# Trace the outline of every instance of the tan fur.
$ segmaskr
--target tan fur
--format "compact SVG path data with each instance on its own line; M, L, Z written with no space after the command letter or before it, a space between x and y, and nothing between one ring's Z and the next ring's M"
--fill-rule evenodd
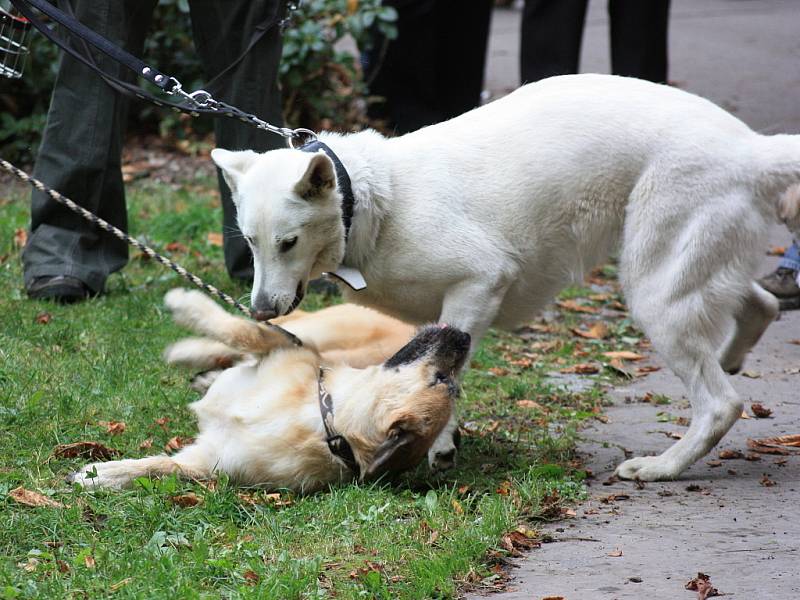
M445 384L434 384L437 368L425 359L395 368L384 368L381 364L411 339L414 328L369 309L348 305L336 306L313 313L295 313L276 322L302 339L303 347L294 346L280 332L229 314L199 292L173 290L164 298L178 323L212 338L190 338L176 343L165 352L166 361L196 368L206 368L233 360L240 364L222 372L202 399L190 405L200 424L197 440L174 455L91 464L71 476L73 481L89 486L118 488L128 485L135 477L176 473L189 478L208 478L223 471L242 484L310 491L353 476L327 447L318 404L318 374L324 368L324 383L335 401L334 427L348 440L364 475L380 449L395 436L410 436L413 441L392 464L406 468L414 466L425 454L450 417L453 399Z

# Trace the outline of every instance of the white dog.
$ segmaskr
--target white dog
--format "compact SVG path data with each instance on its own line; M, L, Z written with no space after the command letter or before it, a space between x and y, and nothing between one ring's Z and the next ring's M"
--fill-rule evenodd
M740 416L742 404L724 373L739 370L744 357L777 314L777 301L753 282L769 223L781 221L800 234L800 136L762 136L710 102L680 90L633 79L596 75L554 77L525 87L504 98L456 118L395 139L387 139L374 132L321 136L348 171L355 205L351 231L346 240L341 190L346 183L327 154L283 149L262 154L216 150L211 154L232 188L240 227L250 243L255 257L254 306L265 319L295 308L309 279L344 266L361 271L369 287L345 296L411 322L437 320L471 333L474 348L489 326L511 327L536 314L568 281L577 280L619 246L620 275L632 316L688 390L694 413L687 435L660 456L632 458L617 468L619 476L647 480L674 478L713 447ZM447 438L433 448L432 466L450 451Z

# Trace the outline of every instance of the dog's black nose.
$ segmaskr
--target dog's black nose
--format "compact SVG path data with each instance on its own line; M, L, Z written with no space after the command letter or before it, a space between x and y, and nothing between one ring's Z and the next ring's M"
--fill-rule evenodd
M266 310L252 310L252 317L257 321L264 322L272 319L276 317L277 315L276 311L272 309Z

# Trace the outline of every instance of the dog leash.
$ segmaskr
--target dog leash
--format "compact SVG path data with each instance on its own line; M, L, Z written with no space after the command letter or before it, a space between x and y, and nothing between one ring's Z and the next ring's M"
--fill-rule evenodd
M239 310L248 317L252 318L252 310L228 295L158 252L92 213L5 160L0 157L0 167L34 188L47 194L53 199L107 232L135 247L149 257L168 267L182 277L203 290ZM265 326L285 336L296 346L302 346L302 342L292 333L275 324L264 322Z
M17 10L44 36L74 58L98 74L105 82L119 93L196 117L202 114L217 117L224 116L237 119L261 129L285 138L289 146L295 148L317 137L313 131L303 128L295 129L273 125L234 106L214 98L210 92L202 89L187 93L178 79L165 73L146 63L79 22L75 17L63 11L44 0L10 0ZM154 85L164 94L180 97L181 101L177 103L164 102L136 85L122 80L104 71L95 61L88 49L87 43ZM276 25L284 28L299 5L295 2L289 2L286 6L287 15L281 18L280 9L256 27L256 32L243 53L230 65L214 77L211 84L226 73L242 59L264 33ZM83 52L41 21L32 9L37 10L59 24L82 43Z

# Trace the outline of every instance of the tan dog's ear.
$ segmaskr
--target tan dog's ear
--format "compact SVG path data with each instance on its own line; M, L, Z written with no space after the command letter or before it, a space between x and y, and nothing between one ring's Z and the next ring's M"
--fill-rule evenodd
M336 181L334 167L330 158L321 151L313 155L304 174L294 187L294 191L301 197L306 200L310 200L318 198L334 190Z
M385 474L398 473L416 466L423 454L419 450L419 446L422 441L419 434L399 427L394 427L390 432L388 437L376 450L372 462L365 471L363 478L367 480L375 479Z

